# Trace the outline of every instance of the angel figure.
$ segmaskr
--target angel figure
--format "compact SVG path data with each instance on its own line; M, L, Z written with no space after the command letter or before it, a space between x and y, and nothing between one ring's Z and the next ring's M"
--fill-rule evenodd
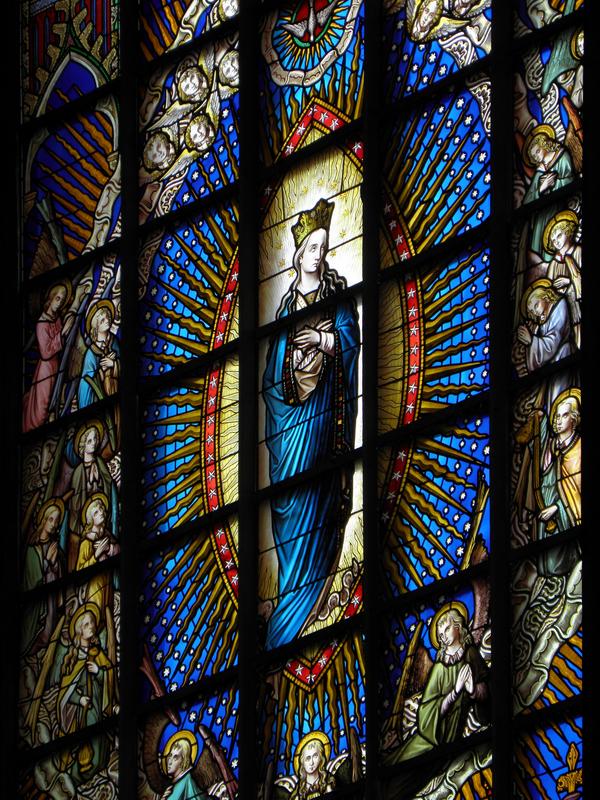
M70 280L66 279L49 288L44 300L42 312L36 322L35 335L39 356L32 379L31 387L24 397L23 404L23 431L26 432L47 422L50 416L51 401L60 366L60 356L67 337L73 325L74 317L71 310L72 288Z
M239 11L239 0L191 0L186 5L187 7L179 25L177 35L172 45L173 49L184 43L192 40L205 30L215 27L235 17Z
M157 209L166 214L189 170L214 144L219 127L222 101L238 91L239 77L239 56L234 44L226 40L202 50L198 55L191 55L181 60L171 80L163 73L156 75L150 82L140 110L140 118L146 138L143 150L139 178L143 193L140 202L142 222Z
M470 40L472 46L489 54L491 47L491 25L483 13L491 4L490 0L406 0L407 31L410 39L420 44L437 38L442 44L459 31ZM461 63L461 67L466 65Z
M104 299L91 304L86 316L85 328L89 344L84 356L81 376L78 388L78 408L83 408L98 400L116 393L118 386L118 381L120 368L119 359L120 351L118 341L112 331L113 323L115 319L115 307L111 300Z
M331 748L328 737L323 732L315 731L306 735L298 745L294 759L294 765L298 778L298 782L291 796L291 800L311 800L333 791L335 787L335 778L327 771L328 754Z
M145 725L143 740L144 768L150 796L155 800L224 800L236 800L238 785L224 748L215 737L214 732L201 723L193 730L181 727L181 718L177 712L170 711L165 714L156 716ZM157 697L166 693L157 674L152 679Z
M87 602L76 610L69 624L69 648L62 661L60 686L57 701L57 711L60 728L64 734L69 734L99 722L105 717L115 711L116 689L113 672L114 666L103 650L100 635L101 611L95 603ZM103 767L108 756L108 740L100 735L93 743L84 741L75 747L75 754L68 751L61 758L61 766L66 770L75 757L78 773L83 777L90 777Z
M392 765L423 754L442 744L448 744L488 725L488 686L489 669L484 656L490 655L489 634L485 632L478 646L469 628L467 608L461 601L453 600L443 605L436 613L429 626L429 636L438 653L433 664L421 641L424 622L418 624L410 643L392 715L384 726L382 744L384 765ZM426 769L400 776L390 787L390 800L412 797L426 786L435 775L444 773L449 765L446 759L432 757ZM478 582L475 587L476 609L473 622L473 628L480 629L477 620L487 606L486 590ZM398 731L398 723L402 717L404 732ZM470 776L468 769L464 774L464 781Z
M115 533L118 529L118 507L117 486L121 476L117 473L114 478L107 464L107 460L104 456L107 451L115 452L106 440L110 438L110 432L107 433L104 423L97 418L82 424L75 435L73 443L68 449L68 458L76 464L71 477L70 485L71 493L69 503L69 527L71 539L69 550L69 569L75 569L79 545L80 534L85 524L82 514L87 500L100 491L108 500L107 523Z
M551 218L544 231L543 238L544 248L552 259L548 265L546 276L551 282L554 290L566 298L568 304L574 343L578 350L581 346L581 282L582 248L576 241L576 237L579 226L579 220L576 213L571 210L565 210L556 214Z
M422 625L418 627L411 643L411 650L418 658L406 658L405 670L417 665L421 676L413 676L422 687L410 700L416 701L416 713L412 714L409 701L405 702L405 716L409 723L409 736L401 743L398 731L389 726L383 741L384 750L389 750L385 762L394 764L422 754L438 745L451 742L464 735L469 716L476 729L487 725L488 683L488 667L469 630L467 609L460 601L451 601L440 608L430 624L430 638L437 651L435 662L431 663L427 653L419 644ZM403 674L400 687L408 688L411 676Z
M282 777L276 780L277 787L289 795L289 800L312 800L334 791L338 786L338 781L336 777L338 770L344 771L344 762L348 761L348 755L341 755L330 761L331 751L331 744L327 735L321 731L311 731L302 738L296 748L293 760L295 775Z
M526 524L528 520L535 533L530 538L541 539L581 524L581 389L574 387L567 387L558 394L555 386L549 416L540 407L533 410L523 425L516 431L515 438L517 445L525 449L515 490L515 502L517 519ZM539 573L545 575L564 575L572 569L574 556L569 548L563 546L541 554L538 566Z
M198 751L198 742L192 731L184 730L174 734L168 741L161 761L161 765L164 772L172 782L161 796L161 800L206 800L207 796L198 786L193 776L192 772Z

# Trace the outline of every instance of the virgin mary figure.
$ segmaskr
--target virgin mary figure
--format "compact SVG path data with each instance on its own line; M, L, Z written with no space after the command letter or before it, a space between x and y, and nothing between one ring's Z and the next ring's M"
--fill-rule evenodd
M263 395L266 407L266 440L269 453L269 472L271 484L277 484L325 463L333 457L350 452L353 447L357 405L357 376L360 335L356 305L353 299L336 300L336 296L346 288L346 282L326 261L329 231L334 204L322 199L310 210L302 212L292 230L296 249L293 258L295 276L279 307L277 318L282 319L313 304L318 305L313 316L277 334L270 343L263 380ZM351 510L352 468L337 468L285 490L271 501L272 528L278 562L278 601L268 621L265 646L271 648L293 639L309 625L318 611L337 566L345 527Z

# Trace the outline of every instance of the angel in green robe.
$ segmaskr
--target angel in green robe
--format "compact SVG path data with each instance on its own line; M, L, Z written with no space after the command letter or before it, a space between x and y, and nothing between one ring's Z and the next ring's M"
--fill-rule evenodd
M462 604L454 602L439 611L431 625L430 633L433 644L438 648L436 658L427 677L419 703L416 718L416 731L398 747L386 753L385 762L394 764L420 755L439 745L452 742L463 736L470 710L479 726L487 724L488 678L488 668L471 636Z

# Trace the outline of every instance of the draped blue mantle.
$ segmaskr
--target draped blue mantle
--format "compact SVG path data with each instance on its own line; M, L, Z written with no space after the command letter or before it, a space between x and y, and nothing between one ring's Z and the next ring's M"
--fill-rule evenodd
M266 436L270 457L270 481L275 484L321 464L334 455L350 451L353 446L357 405L357 369L360 340L357 312L353 301L345 301L321 315L334 321L335 354L324 356L320 379L314 391L301 403L294 394L291 359L294 330L282 332L271 341L263 381L263 394L266 406ZM336 567L343 531L350 508L351 470L344 472L349 485L343 495L343 470L337 469L304 484L284 491L271 501L272 528L279 564L279 599L268 625L266 647L271 648L290 641L300 633L319 599L328 577ZM293 306L293 297L279 316L286 317Z

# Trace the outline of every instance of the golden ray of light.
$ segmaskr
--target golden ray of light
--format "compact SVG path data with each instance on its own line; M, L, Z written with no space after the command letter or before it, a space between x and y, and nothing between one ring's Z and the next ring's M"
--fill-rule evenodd
M450 505L462 512L467 513L461 502L456 499L439 485L431 480L426 476L422 474L415 469L411 469L409 479L415 488L419 487L429 494ZM461 538L461 534L456 534Z
M428 453L417 449L413 456L413 465L418 466L423 473L431 472L433 476L445 478L464 487L468 487L472 486L472 481L470 477L464 477L452 471L449 471L447 465L440 464L440 462L432 458ZM452 457L460 459L462 454L454 453ZM417 446L421 447L421 441L420 439ZM463 460L472 461L468 458ZM431 450L431 448L426 449Z
M436 269L432 270L421 277L421 283L425 299L425 304L428 305L429 301L435 297L440 289L440 282L442 287L447 286L475 263L476 259L481 257L482 251L478 250L471 253L449 269L442 265ZM480 269L472 274L469 271L469 277L460 282L465 286L472 281L474 281L481 275L486 273L487 269Z
M441 365L436 367L432 366L428 367L426 373L428 379L437 378L441 378L454 375L457 371L465 368L465 365L450 364L448 365ZM473 368L486 366L487 361L473 361L468 364ZM457 385L454 390L468 390L472 384L466 385ZM444 392L444 385L439 385L435 387L440 393ZM452 387L447 387L449 391L452 391Z
M104 136L102 132L95 126L90 118L86 117L81 117L81 124L83 128L89 136L93 144L73 126L70 129L73 136L81 146L87 157L95 162L102 173L108 178L111 173L106 156L113 148L112 131L110 136ZM99 119L102 115L96 113L94 119Z
M467 340L459 344L452 345L444 349L434 350L428 350L425 360L426 365L432 364L438 361L455 355L459 355L463 352L484 344L488 341L487 337L480 337ZM465 368L466 365L460 364L454 364L454 368L458 371ZM456 328L452 328L452 337L445 337L451 340L457 333ZM476 364L483 365L487 362L482 361L480 362L467 362L471 365ZM429 374L428 368L425 374Z
M532 766L524 752L520 749L517 749L516 758L519 763L521 763L524 768L525 773L532 781L539 793L539 799L535 800L553 800L546 792L541 782L535 773L533 764ZM527 790L526 798L530 796L530 792ZM545 763L544 759L540 757L541 762Z
M151 510L182 494L188 489L196 487L198 479L196 472L198 468L198 459L194 459L190 465L183 465L186 472L196 464L196 470L186 478L177 482L182 469L180 468L174 472L174 478L169 474L169 480L175 480L176 482L174 486L164 494L153 502L147 505L147 509ZM163 516L171 516L177 512L181 507L181 505L189 501L189 497L186 495L176 503L175 507L166 509Z
M560 761L560 753L553 743L544 729L540 729L535 732L557 760ZM554 727L555 732L562 738L564 739L564 735L560 729L556 724L548 726L550 727ZM540 754L538 757L540 761L544 761ZM539 749L536 753L539 753Z
M153 329L145 328L145 330L159 338L169 342L194 355L198 356L207 352L210 338L210 331L203 335L195 332L194 335L202 341L197 342L189 338L176 335L163 330L157 331ZM185 355L179 355L160 352L152 353L153 359L167 363L187 363L189 357Z
M572 730L576 737L581 738L581 727L576 723L575 719L568 718L565 722Z
M184 584L189 580L195 571L198 559L198 551L202 550L206 547L206 543L202 539L192 540L190 548L185 552L185 557L189 564L180 575L178 582L180 584ZM179 563L175 568L171 569L161 582L157 584L157 588L154 591L154 595L158 596L162 594L170 582L174 572L179 572ZM157 561L154 573L154 577L158 577L162 570L172 558L170 554L161 561Z
M463 786L462 793L465 800L475 800L475 797L472 790L471 789L469 783L468 783Z
M411 143L414 134L422 120L420 116L416 115L406 131L401 127L394 138L390 152L394 152L398 146L399 150L395 163L389 172L389 179L391 186L399 188L398 200L405 214L413 207L410 201L416 183L422 183L428 172L424 167L430 156L429 148L424 147L423 143L428 132L428 126L423 124L412 146L411 156L418 152L422 153L414 163L414 159L408 156L404 143ZM432 139L438 137L445 123L445 119L443 116L432 135Z
M150 60L158 53L162 52L162 43L161 43L152 29L150 21L145 15L141 15L141 22L142 26L154 49L154 53L150 51L145 43L142 43L143 52L146 60ZM156 11L152 9L152 13L156 16Z
M224 277L215 273L212 269L208 269L203 273L203 277L220 297L222 290L224 281ZM195 248L190 245L186 240L182 239L179 242L183 251L188 255L191 260L196 264L198 256ZM204 248L210 251L210 242L201 232L197 232L197 237ZM204 284L189 276L190 285L199 291L206 290ZM176 270L180 269L179 265L171 260L170 265Z
M580 669L582 666L582 658L580 654L575 651L571 645L568 643L561 648L561 651L565 657L573 664ZM581 638L580 636L577 638Z
M177 516L176 525L182 525L195 516L206 512L204 498L201 494L196 496L192 495L183 497L177 502L173 508L167 509L161 518L161 523L173 515ZM183 509L186 509L185 513L179 515ZM190 502L190 496L192 499Z
M458 537L458 533L453 526L448 523L447 519L429 504L424 504L421 497L414 492L407 486L404 497L408 502L412 502L421 511L428 512L432 520L441 528L447 530L453 535ZM434 535L423 522L416 509L404 502L400 512L412 526L412 527L419 532L428 540ZM443 552L443 548L439 543L437 539L430 540L435 541Z
M556 677L561 679L561 684L563 680L568 681L576 687L576 689L581 689L582 682L580 677L571 669L568 663L563 660L556 659L552 669L557 671ZM566 695L569 696L573 694L573 689L565 684L565 688L562 692ZM553 682L558 688L562 690L560 685L554 679Z
M186 441L191 436L196 433L193 441L176 450L170 452L158 459L152 461L153 466L164 466L170 463L194 454L198 452L198 435L200 430L198 425L188 427L184 430L167 435L161 438L160 442L155 442L149 445L148 449L162 445L173 443Z
M214 314L217 304L216 298L205 290L205 295L207 298L207 307L202 306L196 301L190 301L189 295L177 289L173 286L166 282L157 280L158 284L163 287L163 290L168 292L185 306L193 309L195 315L203 319L210 324L214 319ZM183 323L190 324L189 318L184 318Z
M467 189L459 195L451 206L447 207L445 216L438 216L445 207L444 203L439 203L434 206L429 215L430 219L439 218L438 222L420 243L419 248L419 253L430 247L444 228L448 218L452 217L455 211L464 201L468 193ZM444 238L446 240L450 240L459 231L463 224L463 219L459 218ZM472 214L483 204L487 201L487 197L483 194L480 199L472 205L471 212Z
M80 205L92 212L95 210L96 204L94 198L79 189L79 180L74 183L70 180L73 176L62 173L55 174L50 168L42 163L41 168L45 173L54 177L57 181L62 189L66 191L66 195L59 195L60 202L69 208L69 202L67 197L75 198ZM80 210L75 204L71 206L73 213L80 214ZM98 187L93 186L93 184L89 184L95 193L98 194ZM50 190L51 194L55 194L54 190Z
M194 291L197 294L208 302L209 297L213 302L217 296L214 290L207 286L191 274L186 273L185 280ZM160 255L162 261L178 274L181 268L178 262L174 261L167 253ZM193 307L194 303L188 299L188 306ZM206 265L206 271L209 270L208 265ZM197 257L195 262L197 264Z
M196 229L197 237L202 239L203 244L208 253L214 256L220 268L218 273L224 273L226 270L234 249L232 240L235 236L235 226L231 226L227 233L223 230L219 221L211 216L208 216L205 221L215 240L216 248L205 235L201 229ZM222 209L220 213L224 216Z
M158 41L158 48L156 52L159 53L165 48L164 42L168 48L169 41L172 37L170 31L164 23L162 16L159 11L153 10L155 19L163 39L163 42Z
M423 585L422 579L415 566L404 549L403 543L410 538L410 531L406 528L395 523L394 528L396 529L401 527L401 535L397 535L394 530L395 540L389 543L389 552L386 561L388 568L399 579L393 583L401 584L400 591L407 591L407 585L398 567L398 562L410 575L418 587Z
M166 3L163 7L170 26L169 35L170 33L170 41L168 47L172 42L178 29L179 29L180 21L175 17L170 8Z
M439 310L444 308L450 304L452 300L459 296L464 292L466 287L472 280L459 283L454 287L443 293L436 300L428 299L426 305L428 318L427 323L433 327L434 321L438 324L435 315ZM473 304L475 297L470 297L456 306L452 306L447 313L451 311L455 314L459 311L464 310Z
M427 572L434 580L439 580L441 577L439 570L433 561L416 538L411 537L404 540L402 545L410 551L414 558ZM432 542L431 537L427 537L428 541ZM419 581L419 584L422 585L423 581Z

